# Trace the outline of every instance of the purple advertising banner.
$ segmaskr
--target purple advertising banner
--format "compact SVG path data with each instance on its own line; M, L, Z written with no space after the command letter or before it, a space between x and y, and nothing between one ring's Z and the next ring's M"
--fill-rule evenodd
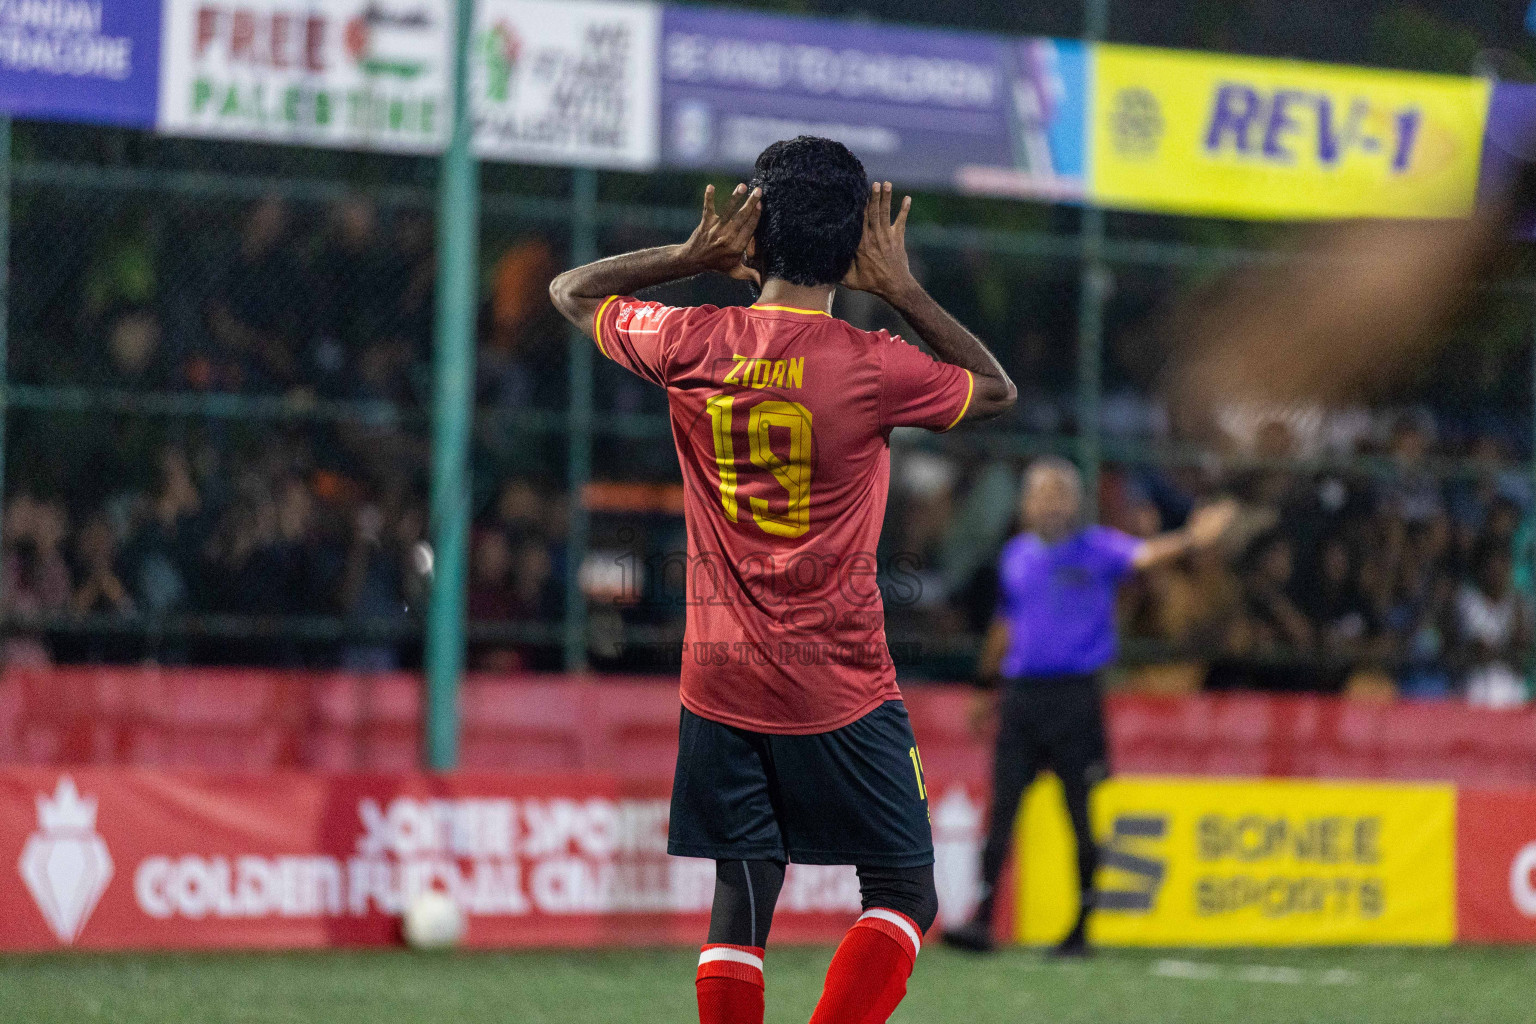
M1081 43L828 21L668 5L664 8L661 49L662 162L677 167L749 170L760 150L777 140L807 133L840 139L860 157L871 175L910 185L943 186L967 191L1076 200L1083 196L1086 52Z
M0 112L19 117L150 127L155 123L159 68L161 9L160 0L0 0Z

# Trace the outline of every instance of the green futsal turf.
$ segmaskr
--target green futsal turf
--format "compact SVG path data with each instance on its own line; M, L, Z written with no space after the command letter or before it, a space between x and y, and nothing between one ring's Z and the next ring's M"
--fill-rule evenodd
M289 1022L296 1024L688 1024L694 1020L692 982L696 952L671 949L622 952L418 955L402 952L271 955L63 955L0 958L0 1022L17 1024ZM978 960L934 948L923 951L908 997L893 1019L895 1023L1035 1024L1282 1024L1527 1024L1536 1019L1536 949L1462 948L1433 950L1191 951L1106 952L1087 962L1053 963L1022 949ZM814 1004L831 949L780 947L768 956L768 1024L804 1024Z

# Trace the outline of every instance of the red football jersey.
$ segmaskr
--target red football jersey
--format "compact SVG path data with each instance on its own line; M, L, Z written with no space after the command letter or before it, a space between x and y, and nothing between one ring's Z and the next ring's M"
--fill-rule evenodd
M947 431L963 418L975 385L969 370L942 363L885 331L864 332L823 312L782 307L677 307L611 296L595 315L594 334L604 355L668 391L671 422L682 471L688 544L687 615L681 674L682 703L703 718L759 732L807 735L841 728L899 693L885 636L882 600L876 584L876 549L887 502L890 429L901 425Z

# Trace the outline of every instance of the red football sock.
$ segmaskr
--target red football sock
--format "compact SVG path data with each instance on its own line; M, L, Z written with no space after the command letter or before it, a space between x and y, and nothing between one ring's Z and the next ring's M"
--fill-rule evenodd
M906 984L921 946L921 931L913 920L893 910L878 908L865 912L845 936L837 950L828 971L822 996L809 1024L884 1024L906 993Z
M764 1017L764 1003L763 948L722 944L706 944L702 948L696 979L696 986L700 1024L762 1024Z

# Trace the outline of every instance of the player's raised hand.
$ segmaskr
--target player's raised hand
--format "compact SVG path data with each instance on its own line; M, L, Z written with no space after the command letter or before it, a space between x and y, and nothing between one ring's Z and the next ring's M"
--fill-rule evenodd
M874 182L866 209L862 237L852 265L841 283L844 287L867 292L888 299L916 282L912 277L905 248L905 229L911 205L911 196L904 197L893 221L892 214L892 187L890 182Z
M1229 498L1198 508L1190 515L1187 527L1193 544L1198 547L1208 546L1219 541L1236 519L1239 509L1238 504Z
M758 273L743 263L743 258L761 215L761 191L754 188L749 194L745 185L738 185L731 196L737 203L734 210L722 217L716 210L713 184L705 188L701 220L683 246L685 257L689 264L701 271L716 271L738 279L757 281Z

